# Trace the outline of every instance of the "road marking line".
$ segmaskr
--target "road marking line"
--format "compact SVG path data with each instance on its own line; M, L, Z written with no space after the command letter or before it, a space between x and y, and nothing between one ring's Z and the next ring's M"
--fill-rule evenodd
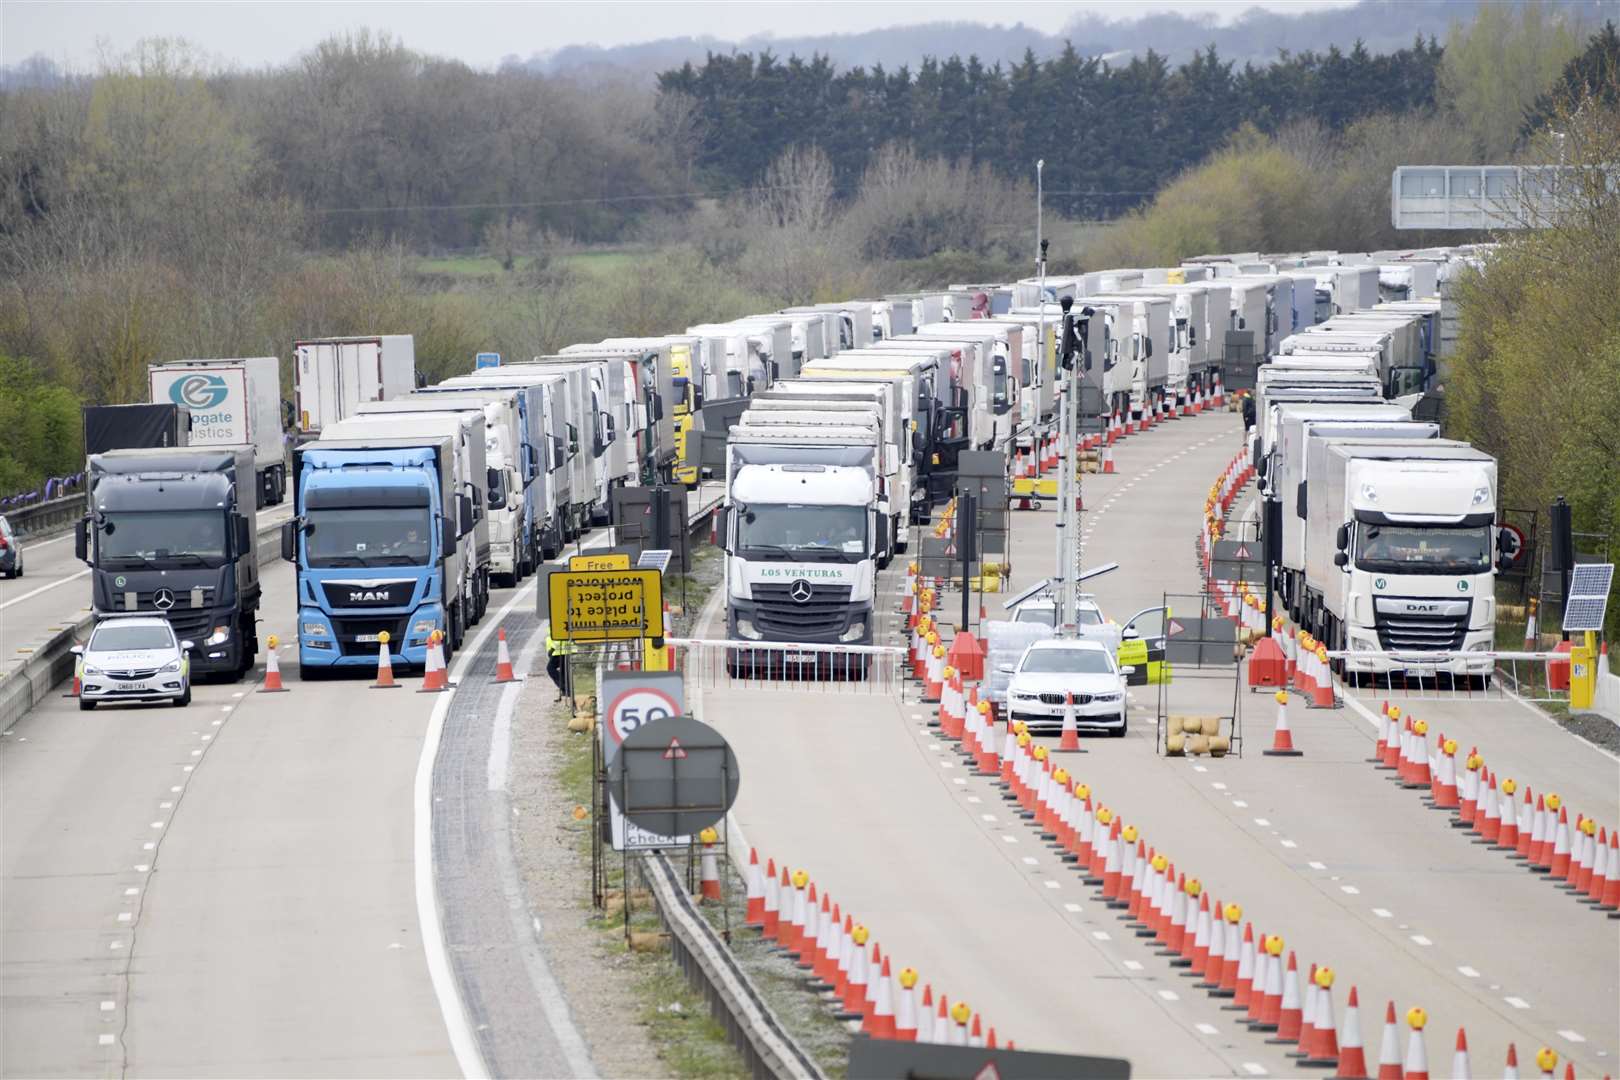
M1306 865L1315 870L1321 871L1326 869L1326 865L1318 861L1311 861Z
M119 950L123 948L124 944L122 941L114 941L109 944L109 950Z
M100 1011L114 1011L116 1008L116 1001L112 1000L105 1000L100 1002Z
M1107 931L1097 930L1092 932L1092 938L1099 940L1110 940L1110 936Z
M1359 895L1359 890L1356 886L1350 885L1341 885L1340 887L1342 892L1349 895Z
M220 726L223 724L223 720L219 719L216 719L210 722L214 726Z
M174 804L172 801L164 801L159 804L159 809L171 809Z
M988 822L994 822L998 820L995 814L985 813L981 815L981 820Z
M1195 1029L1202 1034L1211 1036L1218 1034L1218 1029L1214 1026L1203 1022L1195 1024Z
M948 761L941 761L940 764L942 768L946 769L950 769L955 767L955 763Z
M195 749L189 752L191 756L199 756L202 754L202 750L198 749Z
M1122 962L1124 967L1133 971L1139 971L1143 970L1143 966L1139 961L1131 960L1126 960Z
M220 708L220 712L228 713L232 710L234 706L230 705L225 705Z
M13 599L0 604L0 611L23 602L31 598L88 575L90 571L88 568L70 576L40 587Z
M1220 782L1212 782L1211 786L1213 789L1222 791L1227 790L1227 784Z
M1015 844L1017 843L1017 838L1011 835L1003 835L1002 839L1004 843ZM1032 863L1035 860L1031 859Z
M150 822L150 827L156 829L162 829L164 826L164 822L160 821Z
M137 873L147 873L150 869L149 864L135 864L133 868Z
M1282 847L1292 849L1297 847L1297 843L1288 839L1279 840Z
M1476 970L1469 966L1458 966L1457 971L1466 977L1471 978L1478 978L1480 973Z
M1430 946L1434 943L1426 936L1419 934L1414 934L1409 937L1416 944L1425 947Z
M210 741L214 737L210 734L204 734L200 736L201 741Z
M1065 910L1071 913L1078 913L1082 911L1082 906L1079 904L1070 902L1064 904Z
M1241 1067L1251 1075L1260 1076L1267 1075L1267 1071L1262 1066L1257 1063L1251 1062L1244 1062Z
M1556 1033L1568 1041L1574 1043L1583 1043L1587 1040L1576 1031L1568 1029L1559 1029Z
M147 842L142 845L144 850L150 851L155 849L156 845L154 842Z
M982 801L978 796L967 796L966 801L971 804L982 804Z
M967 779L963 777L956 777L958 778L953 778L952 783L959 785L966 785Z
M1165 1001L1175 1001L1179 1000L1179 996L1173 991L1166 989L1159 989L1156 994Z
M182 786L177 785L170 788L171 793L178 793L183 790Z
M1193 770L1201 773L1207 773L1207 767L1200 765L1194 765Z
M1523 999L1515 996L1504 997L1504 1001L1515 1009L1526 1010L1531 1007L1529 1003Z
M1046 888L1056 890L1061 887L1059 882L1051 879L1047 879L1043 883Z
M1250 805L1246 801L1233 799L1232 805L1236 808L1245 809Z
M130 922L133 918L133 913L129 912L122 912L117 915L117 922Z
M139 894L139 889L135 887L129 887L124 892L124 896L134 896Z
M1253 820L1256 825L1260 827L1269 827L1271 823L1268 819L1256 817Z
M109 1046L114 1045L116 1040L114 1035L110 1034L102 1034L98 1036L98 1044L104 1046Z
M195 765L186 765L182 767L183 771L190 772L194 770Z
M1392 918L1392 914L1388 909L1374 907L1372 911L1377 917L1387 919Z
M1039 860L1035 857L1027 856L1022 857L1022 862L1028 865L1037 865Z

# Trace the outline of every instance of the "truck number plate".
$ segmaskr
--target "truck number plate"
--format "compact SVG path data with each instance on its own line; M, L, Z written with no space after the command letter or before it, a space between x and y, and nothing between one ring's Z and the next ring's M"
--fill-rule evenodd
M792 663L816 663L819 658L819 654L811 652L790 652L785 654L785 661Z
M356 636L355 640L360 643L378 643L380 639L380 634L372 633L374 634L361 634Z

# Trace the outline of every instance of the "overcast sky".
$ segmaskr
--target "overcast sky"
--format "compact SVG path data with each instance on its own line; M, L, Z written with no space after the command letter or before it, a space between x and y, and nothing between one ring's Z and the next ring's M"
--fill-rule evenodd
M0 63L11 64L37 53L77 70L93 68L101 45L118 54L142 37L183 36L219 59L251 67L285 62L330 34L361 27L390 31L408 47L489 68L508 55L528 56L578 44L616 45L680 36L711 36L729 41L763 33L783 36L864 31L899 24L944 21L1019 23L1054 34L1081 11L1123 18L1152 9L1232 17L1253 6L1292 11L1325 0L1136 0L1130 3L1099 0L960 2L956 0L784 3L755 0L744 2L607 2L603 0L556 2L378 2L302 0L241 0L237 2L0 0Z

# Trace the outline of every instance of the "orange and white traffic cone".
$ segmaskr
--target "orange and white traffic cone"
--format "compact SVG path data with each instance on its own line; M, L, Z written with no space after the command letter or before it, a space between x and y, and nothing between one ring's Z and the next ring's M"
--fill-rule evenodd
M893 1006L892 979L889 959L881 953L879 946L874 942L872 950L872 964L879 972L874 984L873 1006L863 1027L867 1034L880 1039L891 1039L895 1038L896 1026Z
M1066 693L1060 740L1058 751L1068 753L1083 752L1079 742L1073 695Z
M1317 990L1316 1003L1308 1046L1301 1046L1306 1052L1302 1064L1311 1067L1332 1067L1340 1063L1340 1049L1338 1043L1332 1000L1333 970L1325 966L1317 969L1313 979Z
M770 858L767 862L763 885L762 926L762 936L770 940L780 940L781 913L780 908L782 893L777 881L774 859Z
M516 681L504 626L498 628L497 639L498 646L496 683L506 683Z
M1277 935L1265 935L1262 939L1259 958L1263 973L1258 972L1249 1017L1250 1030L1269 1032L1277 1030L1280 1018L1282 1001L1284 991L1283 986L1281 954L1284 948L1283 939Z
M821 898L815 959L812 965L813 977L810 984L815 990L824 990L836 986L841 932L839 908L831 902L829 894L823 892Z
M1587 901L1595 906L1601 906L1614 870L1610 860L1611 853L1610 836L1606 827L1601 827L1596 840L1591 878L1587 890Z
M440 632L436 630L429 634L426 654L423 681L418 693L436 693L448 690L448 681L440 646Z
M1562 880L1568 877L1571 860L1571 839L1567 808L1561 804L1558 808L1558 817L1553 833L1553 844L1549 869L1552 878Z
M1290 950L1282 980L1282 992L1277 1013L1275 1036L1266 1041L1278 1045L1298 1044L1303 1031L1303 1011L1296 955Z
M1301 751L1295 748L1288 723L1286 708L1289 696L1287 690L1278 690L1275 695L1278 707L1273 746L1262 751L1264 756L1280 756L1284 757L1303 756Z
M925 984L922 993L920 1005L917 1010L916 1022L915 1041L919 1043L931 1044L936 1042L935 1023L935 1005L930 984Z
M1338 1068L1335 1074L1336 1080L1368 1080L1367 1068L1359 1015L1358 989L1353 984L1348 995L1345 1017L1338 1042Z
M1223 1006L1223 1010L1247 1012L1252 1004L1254 995L1253 980L1259 961L1259 951L1252 922L1245 924L1235 976L1232 980L1233 1005Z
M759 928L764 927L765 909L765 898L764 879L759 862L756 849L751 848L749 862L746 875L746 900L744 926Z
M1333 675L1325 645L1318 645L1315 657L1315 683L1308 707L1333 709L1338 707L1333 687Z
M1519 1080L1518 1065L1515 1043L1510 1043L1507 1052L1503 1075L1505 1080Z
M1401 738L1404 730L1400 707L1390 706L1390 730L1389 737L1381 752L1381 760L1376 767L1383 770L1393 771L1398 769L1400 761Z
M1295 1042L1295 1049L1287 1050L1285 1056L1296 1061L1310 1058L1316 1035L1315 1028L1315 1019L1320 988L1316 982L1318 966L1312 963L1302 982L1303 1003L1300 1038Z
M1610 913L1610 918L1620 918L1620 826L1608 834L1609 847L1607 861L1608 871L1603 887L1603 893L1600 906Z
M969 1033L969 1023L973 1015L971 1008L965 1002L959 1001L950 1008L949 1017L951 1024L948 1040L949 1045L960 1047L970 1046Z
M288 692L283 685L278 656L279 638L275 635L270 635L266 642L266 671L263 683L257 692L262 693ZM74 678L74 693L64 696L76 696L78 691L78 674L76 670Z
M782 916L780 941L783 949L790 957L797 959L804 947L803 936L807 921L806 904L806 892L809 882L808 874L802 869L793 871L790 877L785 867L783 873L786 899Z
M1218 983L1210 992L1212 997L1223 998L1234 997L1245 947L1245 943L1238 930L1242 912L1240 905L1229 903L1223 907L1225 943L1218 981L1212 976L1209 981Z
M868 970L865 947L870 933L863 924L855 924L850 933L851 949L846 991L843 999L844 1011L838 1015L838 1019L861 1020L870 1008L870 1001L867 994Z
M817 959L820 931L819 899L816 886L812 881L808 886L808 895L802 889L798 891L795 902L795 930L798 940L798 946L795 950L796 965L802 970L813 970ZM801 913L798 904L798 897L806 897Z
M1471 1080L1471 1069L1465 1029L1459 1026L1456 1041L1451 1076L1455 1080Z
M1116 474L1115 461L1113 451L1111 446L1105 445L1101 451L1101 472L1104 474Z
M1460 809L1460 801L1456 770L1455 755L1459 745L1452 739L1445 739L1440 744L1437 774L1435 778L1433 808L1444 810Z
M1425 1047L1422 1033L1427 1020L1426 1010L1415 1006L1405 1015L1411 1031L1403 1068L1404 1080L1429 1080L1429 1074Z
M918 1028L919 1020L917 1008L916 987L918 973L911 966L901 969L898 978L900 986L893 1038L902 1041L918 1041Z
M1510 858L1516 861L1530 861L1533 853L1536 849L1535 825L1541 819L1532 803L1532 790L1526 785L1523 800L1519 808L1517 819L1518 842Z
M1403 1080L1403 1072L1399 1046L1399 1030L1397 1024L1394 1002L1389 1000L1386 1007L1386 1015L1382 1033L1378 1066L1377 1080Z
M699 903L718 903L722 901L721 887L715 850L718 839L718 832L711 827L702 830L698 836L701 845Z
M379 642L379 658L376 679L370 688L377 689L385 689L398 688L398 684L394 680L388 643L389 635L388 631L383 631L378 634Z

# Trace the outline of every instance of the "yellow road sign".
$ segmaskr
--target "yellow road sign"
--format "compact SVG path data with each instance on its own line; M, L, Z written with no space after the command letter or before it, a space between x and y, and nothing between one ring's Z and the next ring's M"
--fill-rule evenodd
M661 573L650 569L603 570L554 572L548 579L550 625L553 638L589 642L643 638L662 638L664 634Z
M569 557L569 571L610 571L631 569L631 558L628 552L574 555Z

